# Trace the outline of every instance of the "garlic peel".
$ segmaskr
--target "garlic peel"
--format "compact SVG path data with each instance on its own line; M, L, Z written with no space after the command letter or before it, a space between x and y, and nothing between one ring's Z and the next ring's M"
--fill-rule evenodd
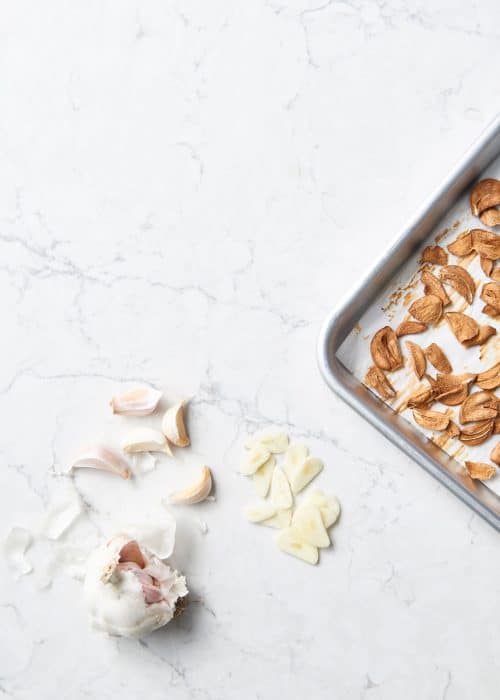
M157 430L148 427L133 429L122 442L122 449L128 453L157 452L162 452L172 457L172 453L164 434Z
M202 469L199 479L194 483L184 489L175 492L171 494L169 499L170 503L187 505L199 503L204 500L209 496L212 486L212 478L210 469L205 465Z
M70 469L83 468L92 468L110 472L118 475L125 479L129 479L130 475L130 470L127 462L119 453L112 449L101 445L92 445L82 449L77 457L71 465Z
M31 572L33 568L25 553L32 543L33 539L31 534L27 529L17 526L13 526L5 538L3 545L3 549L6 561L10 569L19 577L27 574Z
M69 484L55 493L46 509L38 526L38 533L46 537L51 540L57 540L66 532L73 523L83 513L83 506L81 498L79 494L72 484Z
M163 393L150 387L137 387L126 391L112 398L110 402L111 407L114 414L134 416L142 416L149 415L155 411Z
M178 447L186 447L191 443L185 426L184 407L186 402L182 401L173 406L166 411L163 417L162 424L162 431L171 443Z

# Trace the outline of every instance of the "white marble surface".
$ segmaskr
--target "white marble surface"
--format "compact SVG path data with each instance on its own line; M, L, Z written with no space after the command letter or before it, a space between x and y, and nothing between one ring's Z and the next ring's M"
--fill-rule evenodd
M152 700L301 697L379 700L489 700L498 696L499 670L498 600L500 575L497 534L327 391L316 369L315 342L322 317L367 267L470 142L500 109L500 9L496 0L464 4L449 0L209 2L77 2L21 0L3 4L0 34L0 296L2 304L0 535L13 523L29 523L41 514L76 443L97 435L118 437L124 425L107 414L106 399L120 384L145 380L165 389L169 398L195 394L190 420L194 447L175 464L165 463L133 485L94 474L80 474L76 483L88 503L91 535L107 532L119 515L150 508L168 488L193 474L202 459L214 466L218 498L195 511L210 525L205 537L187 515L181 515L178 556L192 586L194 602L183 617L144 643L108 640L88 630L78 582L60 576L49 590L37 591L33 575L16 582L0 567L0 696L15 700L146 698ZM239 514L251 488L235 471L245 430L270 422L282 424L328 462L320 483L337 491L344 508L334 547L315 570L275 551L269 531L248 525Z

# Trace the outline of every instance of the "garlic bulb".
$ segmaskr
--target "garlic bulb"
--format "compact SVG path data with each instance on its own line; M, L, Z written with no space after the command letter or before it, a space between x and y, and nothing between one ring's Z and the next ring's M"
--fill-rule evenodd
M177 611L182 609L182 600L188 593L184 577L155 555L144 545L125 533L121 533L114 536L92 553L88 561L84 585L84 594L93 627L110 635L137 638L143 637L171 621Z

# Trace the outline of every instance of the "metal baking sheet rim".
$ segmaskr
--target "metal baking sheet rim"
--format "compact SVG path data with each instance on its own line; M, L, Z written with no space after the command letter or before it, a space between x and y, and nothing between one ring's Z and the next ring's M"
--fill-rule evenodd
M474 143L444 181L422 206L413 219L403 230L394 242L360 283L325 320L318 339L318 364L323 377L330 388L377 429L495 528L500 532L500 498L485 485L466 476L458 463L421 434L383 402L370 392L343 366L336 356L337 350L376 295L392 277L409 256L423 241L460 195L500 152L500 116L499 114Z

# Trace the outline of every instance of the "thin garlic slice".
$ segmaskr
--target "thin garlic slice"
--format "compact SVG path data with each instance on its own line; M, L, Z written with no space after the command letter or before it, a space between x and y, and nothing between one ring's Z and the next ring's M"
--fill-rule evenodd
M29 531L22 527L13 526L4 541L3 547L6 561L9 567L18 577L30 573L33 568L25 553L33 541L32 536Z
M278 509L285 509L290 508L293 504L293 497L288 480L283 470L279 467L275 467L271 482L270 495L271 503Z
M67 484L54 493L38 526L38 533L42 536L46 537L51 540L57 540L64 534L83 511L83 504L80 495L72 484Z
M112 398L110 404L114 414L134 416L144 416L153 413L156 409L163 393L150 387L137 387L126 391Z
M292 507L287 509L278 509L275 514L271 517L261 522L261 524L272 528L278 529L282 529L290 526L292 521Z
M270 451L266 448L258 444L257 444L248 451L243 457L240 467L240 472L243 474L248 476L254 474L270 457Z
M178 447L186 447L191 443L185 425L184 411L185 401L182 401L173 406L166 411L163 417L162 424L162 431L171 443Z
M314 505L301 505L296 509L292 519L292 528L300 540L316 547L328 547L331 543L321 515L319 507Z
M273 517L276 513L276 508L271 504L267 502L263 502L259 503L247 505L244 510L244 514L248 521L255 523L260 523Z
M130 470L127 462L119 453L112 449L101 445L92 445L82 449L80 453L71 465L70 469L83 468L92 468L110 472L118 475L125 479L129 479L130 475Z
M212 486L211 470L206 465L202 469L200 477L196 482L182 490L175 492L170 495L170 503L187 505L199 503L204 500L209 496Z
M285 454L284 469L289 479L291 479L295 471L307 458L309 454L309 450L307 446L300 443L295 443L290 445Z
M283 453L287 450L289 443L289 439L287 434L281 431L276 431L265 429L256 432L248 437L245 443L246 448L250 449L258 444L264 446L273 454L278 454Z
M266 498L270 488L272 476L276 463L276 459L271 455L266 462L259 467L252 477L256 492L262 498Z
M131 431L122 443L122 449L128 453L157 452L163 452L172 457L172 453L166 438L162 432L149 428L138 428Z
M318 561L318 548L308 543L302 541L298 536L293 527L288 527L277 533L275 540L279 548L284 552L300 559L310 564L315 565Z
M324 466L323 462L319 459L314 457L309 457L299 466L294 471L290 480L291 487L294 494L298 493L318 475L322 470Z
M327 528L331 527L337 520L340 514L340 504L335 495L327 495L322 491L317 489L307 494L307 503L309 504L318 506L320 510L324 525Z

